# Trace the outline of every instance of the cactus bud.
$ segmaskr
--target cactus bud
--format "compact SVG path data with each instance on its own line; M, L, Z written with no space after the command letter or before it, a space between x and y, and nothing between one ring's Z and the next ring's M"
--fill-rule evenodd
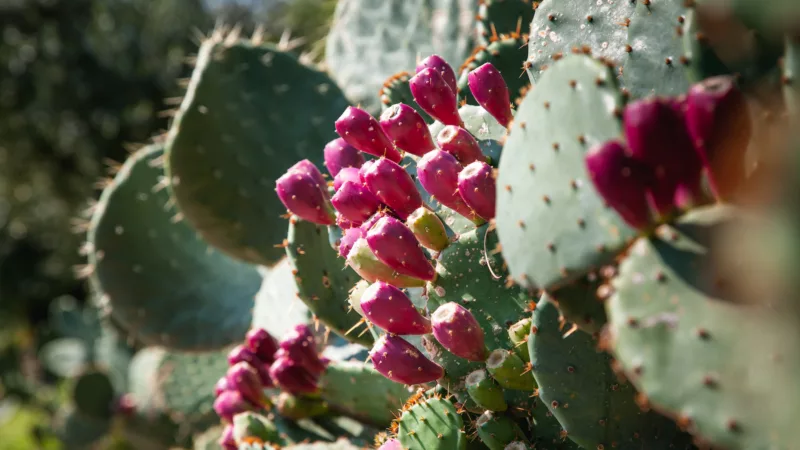
M485 161L486 157L484 156L477 140L465 129L457 126L447 125L437 134L437 142L440 148L454 156L462 165L466 165L476 161Z
M282 389L293 394L301 394L314 393L318 391L317 380L307 369L298 362L284 356L276 359L270 367L269 374L278 386Z
M372 284L363 294L360 301L361 310L366 318L379 327L390 333L402 335L420 335L430 333L431 329L430 321L421 315L407 296L399 289L387 283L379 281Z
M349 144L342 138L338 138L331 141L325 146L323 151L325 164L328 171L331 177L336 177L341 170L345 168L359 168L365 161L363 155L354 147Z
M434 279L435 271L420 246L413 233L400 221L390 216L385 216L378 221L366 234L367 243L377 258L398 273L429 281Z
M462 169L455 157L445 151L433 150L420 159L417 165L417 176L424 189L442 204L452 209L471 220L481 222L482 221L463 200L458 192L458 175Z
M505 411L508 407L507 403L504 398L504 394L503 390L493 379L489 377L484 369L479 369L469 374L466 379L466 388L469 395L478 406L484 409L492 411Z
M484 341L484 333L480 325L470 311L455 302L448 302L438 307L431 317L433 335L440 344L456 356L472 361L485 361L488 354Z
M276 358L287 357L303 366L315 377L324 372L326 367L319 356L316 340L310 328L305 324L298 324L280 340L280 349L276 354Z
M274 354L278 348L278 342L269 332L262 328L252 328L246 335L245 340L247 348L251 350L264 364L271 364L274 359Z
M323 225L330 225L335 223L335 214L330 204L327 192L320 187L318 182L312 174L298 170L291 170L278 179L276 183L276 191L281 201L289 211L304 220Z
M439 55L433 54L421 61L417 66L415 72L418 73L428 68L433 69L440 73L444 80L453 92L457 92L457 81L455 73L452 67L441 57Z
M345 229L345 230L339 244L339 254L341 257L346 259L352 248L355 242L363 236L362 228L356 227Z
M281 440L278 430L274 424L268 419L256 413L250 412L246 412L235 415L233 419L233 436L236 442L244 443L255 439L262 442L280 442Z
M340 170L338 174L334 177L333 186L335 192L338 191L345 182L350 181L358 184L362 184L361 178L359 174L359 169L352 167L348 167Z
M238 450L238 446L234 436L233 425L228 423L225 427L221 436L217 442L220 446L222 450Z
M589 176L598 192L607 204L611 207L631 226L638 229L646 229L654 222L647 198L647 186L651 183L652 176L650 168L629 156L625 147L620 141L612 140L598 145L590 149L585 160Z
M396 150L389 139L383 131L377 120L364 110L356 107L348 107L340 117L335 121L335 128L338 134L348 143L360 151L379 157L385 157L395 162L400 162L402 158L401 154Z
M224 376L219 379L215 385L214 391L215 397L219 396L221 393L231 389L230 385L228 382L227 376ZM260 382L260 376L259 379Z
M709 184L715 196L724 199L732 195L745 178L745 158L751 135L752 128L747 103L743 95L736 86L733 78L729 76L717 76L692 86L687 94L685 119L688 130L695 147L708 173Z
M458 179L458 187L459 193L466 204L482 218L488 221L495 217L496 193L496 182L492 167L482 161L476 161L466 166L459 174Z
M390 380L407 385L423 384L437 380L445 374L442 367L431 361L412 345L400 337L394 335L384 334L375 344L370 353L370 357L376 370Z
M214 402L213 407L218 416L225 422L231 422L234 416L237 414L248 411L253 410L255 406L247 402L239 391L231 390L221 393Z
M348 297L348 302L351 308L355 311L361 316L364 317L364 313L361 307L361 300L364 294L371 284L365 280L359 280L355 285L350 291Z
M268 365L262 360L251 350L243 345L238 345L229 352L227 357L229 365L232 366L240 362L246 362L258 372L261 383L265 386L271 386L272 382L267 369Z
M468 83L470 90L478 103L503 126L507 127L511 121L513 117L510 104L510 98L508 88L500 72L490 63L486 63L468 73Z
M377 258L370 248L365 238L361 238L354 243L347 257L347 263L362 278L370 282L380 281L384 281L398 287L420 287L425 285L425 281L420 279L400 274L395 271Z
M479 438L489 449L505 449L507 444L519 439L525 439L525 434L520 428L514 420L505 415L499 415L495 414L491 411L485 411L477 420L475 424ZM530 374L528 376L532 378Z
M287 172L292 172L297 171L308 174L313 177L317 184L320 189L326 190L327 184L323 176L319 170L312 162L307 159L305 159L298 162L288 169Z
M423 206L414 211L408 218L406 222L407 227L413 232L420 244L429 249L436 251L443 251L449 244L449 240L444 225L436 214Z
M411 176L399 165L385 158L381 158L368 166L363 166L361 174L368 189L383 203L390 207L403 221L416 209L422 205L422 199Z
M228 382L229 390L235 390L241 393L246 400L256 406L263 407L268 401L263 392L263 387L256 369L246 362L240 362L230 367L226 375Z
M523 361L530 362L530 357L528 344L528 340L531 328L532 322L531 318L525 318L511 326L508 330L509 339L514 345L514 350Z
M380 118L380 124L383 130L386 134L398 148L404 151L418 156L422 156L427 152L436 148L427 125L422 117L415 109L408 105L402 103L398 103L385 110Z
M340 214L351 222L354 226L358 226L373 215L379 208L381 204L380 200L369 190L359 183L351 181L347 181L340 186L331 200L333 205Z
M446 125L452 125L461 126L463 123L458 112L458 107L456 91L451 88L439 72L431 68L427 68L419 72L409 80L410 89L415 100L423 110L432 117Z
M503 349L496 349L490 353L486 363L486 367L491 375L502 387L510 389L532 391L536 387L534 379L529 370L525 367L525 363L513 352Z

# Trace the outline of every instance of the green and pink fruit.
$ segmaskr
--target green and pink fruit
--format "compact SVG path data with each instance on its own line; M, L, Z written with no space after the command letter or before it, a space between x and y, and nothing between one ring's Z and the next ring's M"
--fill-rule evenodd
M343 258L347 258L347 257L356 241L362 237L363 233L360 227L355 227L344 229L342 237L340 240L339 249L338 247L339 255Z
M366 234L366 239L370 248L377 258L393 270L401 274L428 281L433 280L435 276L435 271L413 233L401 221L390 216L385 216L375 223Z
M398 103L385 110L380 118L380 124L385 134L389 137L396 147L408 153L419 156L422 156L429 151L435 148L428 126L420 114L412 107L402 103Z
M434 337L443 347L455 355L471 361L485 361L489 354L484 341L485 337L482 328L470 311L455 302L448 302L438 307L431 317L431 321Z
M468 206L479 216L485 220L489 221L495 217L496 205L496 182L492 167L482 161L476 161L466 166L459 174L458 179L458 190L461 197Z
M420 279L400 274L378 259L371 250L365 238L361 238L354 243L347 257L347 264L362 278L370 282L380 281L384 281L398 287L404 288L409 287L420 287L425 285L425 281Z
M414 385L432 382L441 378L444 374L443 368L429 359L416 348L399 336L389 334L385 334L375 343L370 353L370 357L376 370L390 380L407 385Z
M427 68L422 70L409 80L410 89L415 100L421 108L433 118L446 125L452 125L461 126L463 123L458 112L458 105L456 91L452 89L445 80L441 73L432 68Z
M340 117L335 121L335 129L342 139L360 151L378 157L384 157L396 162L400 162L402 158L401 154L395 149L393 145L380 126L377 120L364 110L356 107L348 107Z
M449 244L449 240L444 225L437 215L430 210L423 206L414 211L406 220L406 225L413 233L421 245L431 250L438 251L444 250Z
M474 97L479 104L502 125L507 127L513 118L510 103L510 97L507 85L504 80L500 72L490 63L486 63L481 66L471 71L468 75L468 85Z
M360 301L360 306L364 316L374 324L390 333L402 335L419 335L431 333L431 325L429 320L421 315L409 298L398 288L382 281L377 281L364 291Z

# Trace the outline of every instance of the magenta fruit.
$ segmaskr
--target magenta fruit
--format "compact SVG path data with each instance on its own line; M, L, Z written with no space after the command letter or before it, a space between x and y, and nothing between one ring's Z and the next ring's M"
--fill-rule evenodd
M365 161L363 155L354 147L349 144L342 138L337 138L327 144L323 150L325 165L332 178L336 177L341 170L345 168L359 168Z
M244 398L240 392L234 390L230 390L222 393L218 396L214 402L213 407L218 416L224 421L230 423L235 415L243 412L255 409L255 406L251 404Z
M274 359L274 354L278 348L278 342L269 332L262 328L253 328L246 334L245 338L246 346L265 364L271 364Z
M234 429L233 425L229 423L225 427L221 436L217 442L223 450L236 450L239 448L235 440L234 435Z
M340 256L346 259L355 242L363 236L362 229L358 227L355 227L344 230L343 235L340 241L338 249Z
M319 357L316 340L310 328L304 324L296 325L296 326L285 335L281 340L279 344L280 348L276 355L276 359L284 356L289 358L303 366L316 377L324 371L326 367Z
M417 278L401 274L397 272L377 258L369 246L366 239L361 238L354 243L347 256L347 264L356 271L361 278L370 282L380 281L384 281L398 287L420 287L425 285L425 281Z
M226 376L224 376L219 379L215 385L214 391L215 397L219 396L221 393L231 389L230 385ZM259 380L260 382L260 377Z
M268 364L262 360L251 350L243 345L238 345L229 352L227 357L229 365L232 366L240 362L246 362L252 366L259 374L260 379L263 385L267 386L271 386L272 382L267 370Z
M246 362L240 362L229 368L226 377L228 382L229 390L236 390L250 403L257 406L262 407L268 402L263 392L263 387L256 369Z
M333 184L334 192L338 191L341 187L346 181L351 181L358 184L362 184L359 174L360 169L352 167L348 167L340 170L338 174L334 178Z
M367 188L384 204L393 210L403 221L416 209L422 205L422 199L411 176L399 165L385 158L381 158L368 166L364 166L361 173Z
M444 374L443 368L430 360L412 345L400 337L385 333L375 344L370 352L370 357L376 370L390 380L407 385L421 384L431 382L441 378Z
M314 393L318 391L317 380L306 368L297 362L287 357L280 357L274 361L269 370L270 375L281 389L293 394L303 394Z
M433 54L421 61L417 66L415 72L418 73L428 68L433 69L440 73L444 80L453 92L457 92L457 84L456 75L452 67L441 57L439 55Z
M386 134L398 148L404 151L418 156L422 156L429 151L436 148L427 125L422 117L415 109L408 105L402 103L398 103L385 110L380 118L380 124L383 130Z
M421 315L407 296L398 288L382 281L376 281L363 294L360 301L361 310L366 318L379 327L390 333L402 335L420 335L430 333L431 329L430 321Z
M381 205L380 200L369 190L358 182L346 181L340 187L331 200L333 205L339 213L351 222L355 226L359 225L376 213Z
M466 166L459 174L458 179L458 190L460 195L466 204L482 218L487 221L495 218L496 194L496 182L492 167L481 161L476 161Z
M441 150L434 150L425 155L417 164L417 173L418 179L427 192L442 204L452 209L471 220L481 220L466 204L458 193L458 175L463 169L453 155Z
M414 235L401 221L389 216L385 216L378 221L366 234L367 243L377 258L398 273L429 281L435 279L435 272L433 267L429 262Z
M471 361L484 361L488 356L488 351L484 342L484 332L471 312L457 303L451 302L442 305L432 314L431 319L434 337L442 346L455 355Z
M508 88L500 72L490 63L486 63L481 66L471 71L468 75L468 83L470 90L478 103L503 126L507 127L511 121L513 117L510 104L510 98Z
M395 162L399 162L402 158L401 154L396 150L389 139L383 131L377 120L364 110L354 107L348 107L340 117L335 121L335 127L338 134L348 143L360 151L379 157L385 157Z
M299 170L288 171L276 181L276 191L281 201L289 211L304 220L323 225L330 225L335 223L335 214L329 200L327 191L320 187L314 176Z
M326 181L322 174L316 166L311 162L307 158L298 162L288 169L287 172L291 172L298 171L305 173L313 177L317 184L320 189L326 189L327 185Z
M432 117L446 125L452 125L461 126L463 123L458 112L458 105L456 91L450 88L447 83L439 72L432 68L428 68L419 72L409 80L410 87L413 97L420 107Z
M477 140L465 129L460 127L448 125L443 128L437 136L437 142L440 148L454 156L462 165L467 165L475 161L485 161L486 157L484 156Z

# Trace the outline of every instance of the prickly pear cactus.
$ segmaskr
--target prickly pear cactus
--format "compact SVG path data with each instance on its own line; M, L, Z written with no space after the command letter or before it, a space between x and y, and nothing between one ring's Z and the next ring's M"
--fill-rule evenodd
M491 63L505 76L510 94L510 98L512 102L523 96L530 86L530 81L524 74L524 64L527 53L526 48L527 35L521 35L513 31L508 34L504 34L492 39L486 46L476 48L470 57L465 61L460 70L460 77L458 81L458 91L468 104L477 105L476 101L469 90L467 78L469 72L486 63Z

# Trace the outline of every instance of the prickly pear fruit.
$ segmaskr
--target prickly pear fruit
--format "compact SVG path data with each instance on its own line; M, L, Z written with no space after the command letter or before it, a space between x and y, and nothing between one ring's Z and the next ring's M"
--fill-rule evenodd
M413 233L400 221L390 216L385 216L378 221L366 234L367 243L377 258L398 273L429 281L434 279L435 271L425 255Z
M441 150L432 150L417 162L417 176L424 189L441 203L473 221L482 221L463 200L458 192L458 175L463 168L453 155Z
M361 175L367 188L383 203L389 207L404 221L411 213L422 205L422 199L411 176L399 165L385 158L382 158L369 165L362 166Z
M398 103L385 110L380 118L380 124L383 130L396 147L404 151L419 156L421 156L436 147L434 143L427 125L422 117L415 109L408 105L402 103Z
M395 335L385 334L375 343L370 353L370 357L376 370L390 380L408 385L422 384L434 381L445 375L442 367L431 361L412 345L400 337Z
M482 161L476 161L466 166L459 174L458 179L458 190L460 195L466 204L479 216L485 220L490 220L495 217L496 193L496 182L492 167Z
M221 393L232 389L228 381L227 376L224 376L219 379L215 385L214 391L215 397L219 396ZM260 382L260 376L259 379Z
M231 350L227 355L228 363L232 366L240 362L246 362L257 371L262 384L266 386L271 386L272 382L267 369L270 366L260 358L251 350L243 345L238 345Z
M479 407L492 411L505 411L508 407L507 403L504 397L503 389L489 376L484 369L479 369L469 374L466 379L466 388L468 393L472 399Z
M239 362L229 368L226 376L228 380L229 390L237 390L247 401L256 406L263 407L268 401L263 392L263 387L256 369L246 362Z
M743 94L737 87L732 76L717 76L692 86L687 94L685 119L690 136L708 174L710 187L716 197L725 199L731 195L742 182L745 176L745 158L750 139L752 128L747 103Z
M379 450L403 450L403 448L399 440L392 438L383 443L378 449Z
M379 208L381 204L380 200L368 189L359 183L348 181L341 185L334 195L331 200L332 204L341 215L352 223L352 225L357 226L361 224L375 213Z
M495 380L504 388L530 391L535 389L535 382L533 376L525 366L525 364L514 352L503 349L496 349L490 353L486 363L486 368Z
M462 165L466 165L476 161L485 161L486 157L483 154L478 142L469 131L461 127L449 125L443 128L437 136L437 142L440 148L454 156Z
M276 359L282 357L287 357L293 361L303 366L315 377L319 376L324 372L326 367L319 356L316 340L309 326L305 324L298 324L284 336L279 343L280 348L276 355Z
M233 425L228 423L223 430L223 432L217 442L223 450L237 450L238 446L235 439Z
M443 251L449 244L449 242L444 225L436 214L423 206L414 211L408 218L406 222L407 227L413 232L420 244L429 249L436 251Z
M323 176L319 170L312 162L307 159L305 159L298 162L288 169L287 172L299 171L307 174L313 177L317 184L320 189L325 189L327 184Z
M341 170L348 167L357 168L361 167L365 161L364 157L356 148L349 144L341 137L329 142L324 148L323 152L325 165L331 177L336 177Z
M262 328L253 328L246 334L245 338L246 346L262 361L266 364L270 364L273 362L275 353L279 347L278 342L269 332Z
M348 167L340 170L338 174L334 177L333 186L335 192L338 191L345 182L350 181L358 184L362 184L362 182L359 173L359 169L354 167Z
M262 442L271 443L276 443L281 442L281 440L277 427L265 417L253 412L246 412L235 415L233 419L233 435L236 442L243 443L254 438Z
M287 392L282 392L278 397L276 404L278 412L281 416L296 421L307 418L315 417L326 414L329 410L328 403L320 399L306 396L295 396Z
M507 85L504 80L500 72L490 63L486 63L481 66L471 71L468 75L468 83L470 90L478 103L502 125L507 127L513 117L510 104L510 97Z
M291 170L276 180L276 191L281 201L289 211L304 220L323 225L330 225L335 223L335 214L329 200L327 192L321 188L314 176L300 170Z
M367 112L362 109L355 107L348 107L340 117L335 121L335 128L337 132L346 142L362 152L379 157L384 157L398 163L402 158L401 154L396 150L389 139L383 131L378 121Z
M350 291L348 297L348 302L351 308L355 311L361 316L364 317L365 315L361 307L361 300L364 294L371 284L365 280L359 280L356 284Z
M443 79L452 90L453 92L457 92L457 81L455 72L451 66L441 57L439 55L433 54L422 60L417 66L415 72L418 73L428 68L433 69L440 73Z
M441 73L434 69L430 68L426 68L419 72L409 80L410 89L415 100L424 111L437 120L446 125L452 125L461 126L463 123L458 112L458 105L456 91L450 88Z
M338 250L341 257L346 259L356 241L362 237L363 233L360 227L353 227L344 230L342 237L340 241Z
M508 444L518 439L525 439L525 435L518 425L509 417L505 415L496 415L490 411L485 411L476 421L477 432L482 442L491 450L505 450Z
M692 196L699 199L703 196L700 187L702 164L699 156L695 150L685 124L682 109L682 102L675 99L650 98L633 102L626 106L623 118L624 130L630 155L650 167L654 175L654 179L649 188L653 206L662 218L671 214L675 208L675 194L679 187Z
M589 150L585 160L589 176L597 191L607 204L611 207L632 227L639 229L649 228L655 221L648 202L647 187L652 183L653 175L650 168L629 156L626 148L620 141L612 140L595 146Z
M455 355L471 361L484 361L489 354L484 342L485 337L482 329L477 321L470 311L455 302L448 302L438 307L431 317L433 335L442 346Z
M314 393L318 391L317 380L304 366L288 357L280 357L274 361L269 370L270 375L277 385L282 389L293 394L301 394Z
M425 285L425 281L420 279L400 274L395 271L377 258L370 248L365 238L361 238L354 243L347 257L347 263L362 278L371 282L378 281L384 281L398 287L420 287Z
M213 407L218 416L224 421L230 423L235 415L247 411L253 410L256 407L245 400L245 399L239 391L230 390L222 393L215 400Z
M528 346L528 340L531 328L532 322L531 318L523 318L518 322L509 327L508 331L509 339L514 345L514 350L521 359L526 362L530 362L530 356Z
M409 298L399 289L385 282L377 281L370 286L363 294L360 301L361 310L366 318L379 327L390 333L402 335L419 335L431 333L431 325L429 320L421 315Z

